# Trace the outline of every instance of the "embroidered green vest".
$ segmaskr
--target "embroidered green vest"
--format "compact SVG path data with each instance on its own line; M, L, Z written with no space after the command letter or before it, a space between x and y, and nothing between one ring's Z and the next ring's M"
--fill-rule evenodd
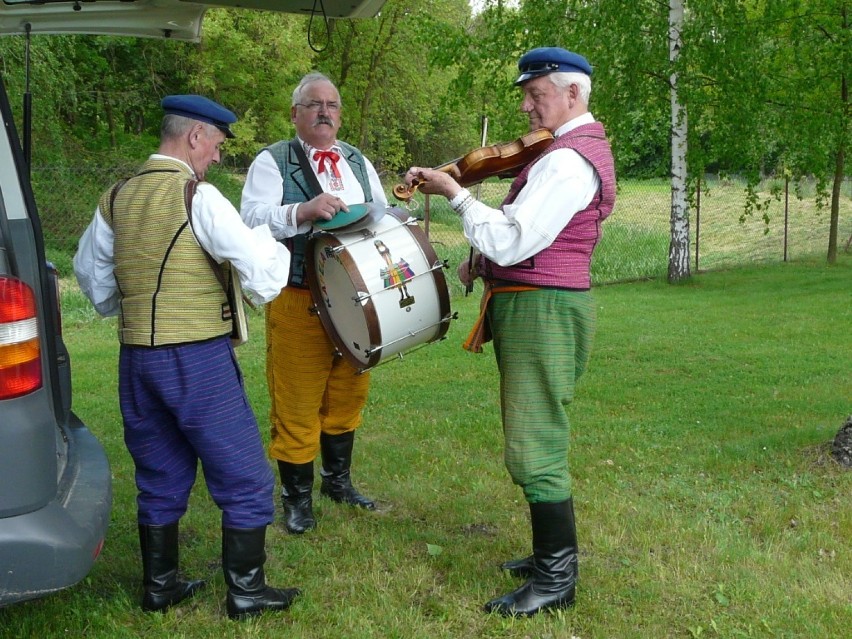
M99 204L102 215L114 232L115 276L121 297L118 333L121 344L144 346L156 346L200 341L231 333L230 309L223 289L212 270L205 254L189 228L184 196L184 186L193 176L184 164L166 159L150 159L113 195L113 188L102 195Z
M290 144L290 140L283 140L266 147L276 162L282 177L283 193L281 204L299 203L308 201L316 196L305 177L298 159ZM307 288L305 257L306 246L309 234L299 234L284 241L291 253L291 262L288 286ZM341 141L336 141L344 153L344 157L364 191L365 202L373 201L366 161L358 149Z

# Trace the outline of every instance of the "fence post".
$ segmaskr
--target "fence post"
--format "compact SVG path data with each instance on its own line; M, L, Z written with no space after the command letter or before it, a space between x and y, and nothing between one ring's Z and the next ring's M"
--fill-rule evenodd
M697 180L696 199L696 230L695 253L695 268L696 274L699 270L699 258L700 224L701 198L701 180L700 176Z
M786 264L788 255L788 224L789 202L789 177L785 175L785 193L784 216L784 231L783 254L783 260Z

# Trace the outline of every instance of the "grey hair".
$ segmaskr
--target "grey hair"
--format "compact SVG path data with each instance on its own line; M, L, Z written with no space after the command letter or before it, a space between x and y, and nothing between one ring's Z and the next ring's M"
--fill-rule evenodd
M591 81L590 77L584 73L576 72L554 72L547 76L554 85L563 89L567 88L572 84L577 85L579 92L579 97L581 101L588 105L591 91Z
M166 140L176 139L188 132L195 124L201 124L206 136L209 137L218 129L215 125L183 116L172 114L166 114L163 119L161 126L160 135L161 139Z
M327 82L333 86L339 95L336 85L326 76L319 72L311 72L303 77L293 92L291 106L295 106L302 103L302 95L306 87L311 84L318 82Z

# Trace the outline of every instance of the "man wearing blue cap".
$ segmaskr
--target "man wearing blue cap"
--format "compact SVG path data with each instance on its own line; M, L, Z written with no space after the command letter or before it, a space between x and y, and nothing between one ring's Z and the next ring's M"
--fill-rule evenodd
M522 488L530 510L532 533L532 556L504 563L502 568L528 580L519 588L487 603L484 610L508 616L527 616L546 609L568 607L574 602L578 570L576 533L568 459L569 423L565 410L573 397L575 383L586 368L595 328L594 302L590 294L590 260L601 233L601 223L611 212L615 203L616 185L613 157L603 126L588 112L592 68L583 56L557 47L536 48L521 57L516 84L523 90L522 112L528 115L530 131L547 128L556 140L520 172L498 210L476 200L447 173L412 166L405 179L422 181L421 192L444 195L461 218L467 239L480 254L474 264L462 263L458 272L465 285L480 275L484 280L483 316L465 346L479 353L482 342L492 338L501 379L501 401L505 442L505 463L514 483Z
M222 142L234 136L230 128L237 116L217 103L198 95L177 95L164 98L159 150L144 163L136 175L113 186L102 195L92 221L80 241L73 265L82 290L102 315L119 315L119 397L126 445L135 463L138 523L143 569L143 610L163 611L196 593L204 584L202 580L184 581L178 578L179 521L186 511L200 459L210 494L222 512L222 563L228 590L226 602L228 615L234 619L288 607L299 592L296 588L282 589L267 587L264 576L266 526L274 520L274 477L266 459L257 423L248 402L230 339L233 309L224 288L235 270L245 293L259 304L273 300L286 283L290 261L289 251L274 239L266 226L249 229L231 203L212 185L202 181L210 164L219 162Z

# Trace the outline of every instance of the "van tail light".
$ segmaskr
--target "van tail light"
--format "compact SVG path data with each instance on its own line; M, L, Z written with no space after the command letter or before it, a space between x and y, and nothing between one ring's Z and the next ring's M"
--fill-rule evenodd
M16 278L0 276L0 400L9 399L27 394L42 387L42 376L40 346L38 332L37 307L32 288Z

